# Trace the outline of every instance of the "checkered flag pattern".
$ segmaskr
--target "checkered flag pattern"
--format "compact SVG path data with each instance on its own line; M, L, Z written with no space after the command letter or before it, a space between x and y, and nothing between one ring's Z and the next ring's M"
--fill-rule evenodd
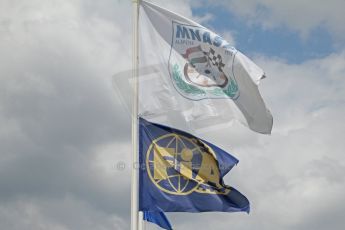
M222 72L223 72L222 69L225 65L222 61L222 58L220 54L216 55L214 50L211 47L209 52L207 52L203 53L207 56L209 64L210 63L212 63L212 65L218 67L219 71Z

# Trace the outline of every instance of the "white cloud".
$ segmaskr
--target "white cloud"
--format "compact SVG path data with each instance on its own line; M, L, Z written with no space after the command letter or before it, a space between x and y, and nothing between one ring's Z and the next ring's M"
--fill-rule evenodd
M236 46L236 42L234 36L232 35L236 33L233 31L226 30L220 33L223 38L231 45L235 47Z
M287 64L282 61L261 57L255 59L267 72L268 78L262 81L260 87L266 101L274 116L274 123L272 135L268 136L256 134L238 125L232 129L206 133L203 137L217 144L233 153L240 161L239 165L233 169L227 177L227 182L245 194L251 202L252 210L249 216L244 214L204 214L200 216L189 215L188 218L183 218L183 214L172 214L172 219L176 221L178 229L184 229L200 226L212 227L217 225L217 229L226 229L230 227L238 229L302 229L343 229L344 221L339 213L344 213L344 199L342 192L345 188L345 181L342 176L345 172L345 158L342 153L345 146L343 141L345 126L342 121L345 114L344 99L345 79L341 76L345 75L345 56L343 51L321 59L307 61L298 65Z
M122 183L129 172L121 172L112 167L116 163L112 157L106 158L106 147L127 141L129 137L129 116L120 107L111 85L111 77L114 73L130 66L130 9L130 1L37 1L1 1L0 14L0 59L1 63L0 76L0 120L1 124L0 139L0 188L0 218L1 226L6 229L107 229L111 228L128 229L129 199L126 195L129 189L129 183Z
M4 229L129 229L129 167L122 171L115 169L119 160L129 165L129 151L130 125L129 118L112 89L111 78L114 73L130 67L130 1L36 1L0 1L0 124L0 223ZM201 228L222 229L236 228L241 229L342 229L344 222L340 213L344 213L344 199L342 193L345 188L344 174L345 160L343 155L345 126L342 120L345 114L344 104L345 84L345 52L341 51L321 59L309 60L296 66L262 56L256 57L256 62L266 70L268 77L260 86L263 95L275 118L274 130L271 136L258 135L239 125L223 132L215 131L203 134L203 138L211 141L232 152L240 161L227 178L227 182L246 194L252 203L251 215L222 213L188 214L168 214L177 229ZM188 1L165 1L163 5L186 16L192 16ZM319 19L310 19L308 13L305 24L300 26L289 23L301 32L310 30ZM252 17L251 11L245 11L244 4L250 9L255 9L252 2L246 1L238 6L239 13ZM287 16L282 15L276 23L285 23ZM334 25L334 31L342 31ZM272 9L281 8L275 5Z

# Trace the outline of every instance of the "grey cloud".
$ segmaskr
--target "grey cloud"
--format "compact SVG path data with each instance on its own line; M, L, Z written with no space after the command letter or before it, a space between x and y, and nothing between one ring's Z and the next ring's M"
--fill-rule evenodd
M115 73L130 68L130 26L130 1L41 1L3 1L0 10L0 124L0 224L3 229L51 229L56 230L83 229L129 229L130 127L130 118L113 91L111 76ZM275 125L271 136L258 135L236 123L226 130L211 131L200 136L231 152L241 161L226 178L226 182L246 194L252 204L252 214L236 213L168 214L175 229L300 229L342 229L344 208L343 192L345 187L344 178L343 136L345 129L342 121L345 114L344 105L345 70L344 53L340 51L323 59L313 60L297 65L291 65L264 57L257 57L255 61L267 71L269 78L262 82L260 89L275 118ZM191 16L190 2L178 2L182 5L166 2L168 7L174 7L187 16ZM127 167L122 171L116 169L116 164L122 160Z
M60 1L7 1L1 3L0 46L1 75L0 94L0 149L1 155L0 166L0 216L1 228L8 229L128 229L129 199L128 171L121 172L114 167L117 158L127 162L129 151L127 142L130 136L130 120L128 114L119 106L120 102L114 93L111 84L111 76L119 69L129 66L129 50L122 47L130 47L130 20L119 22L121 17L131 18L125 13L130 11L130 3L107 1L98 2ZM104 146L118 142L113 150L114 157L105 157L100 165L98 156L102 153ZM117 12L112 18L110 8ZM127 176L127 181L121 178Z
M274 115L276 121L271 136L257 135L236 124L227 130L219 130L203 134L203 138L211 141L230 151L233 155L239 158L240 162L230 173L226 178L226 182L236 188L247 196L251 202L252 209L250 214L219 214L207 213L200 215L168 214L178 229L200 228L227 229L232 228L237 229L341 229L345 222L341 217L344 212L344 200L342 192L345 188L345 182L343 178L345 171L345 160L343 156L344 142L342 141L345 127L342 121L344 114L343 91L337 90L344 87L343 70L344 64L342 51L322 59L308 61L299 65L291 65L278 61L265 58L258 58L257 62L266 69L270 77L262 82L260 86L269 107Z

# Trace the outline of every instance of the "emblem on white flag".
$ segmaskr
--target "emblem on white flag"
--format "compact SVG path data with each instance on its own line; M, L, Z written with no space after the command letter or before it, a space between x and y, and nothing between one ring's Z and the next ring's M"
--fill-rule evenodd
M215 99L220 98L227 98L236 99L239 95L239 90L237 82L232 70L232 65L234 57L237 51L220 37L202 27L182 24L176 22L172 22L173 35L169 60L169 72L175 88L183 97L193 100L198 100L211 98Z

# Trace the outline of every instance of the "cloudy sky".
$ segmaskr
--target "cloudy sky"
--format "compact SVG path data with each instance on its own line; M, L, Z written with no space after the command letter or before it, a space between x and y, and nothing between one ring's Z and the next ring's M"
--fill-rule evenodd
M0 229L16 230L27 229L71 230L80 229L103 229L129 230L130 208L130 167L119 170L116 165L122 161L127 167L130 163L130 117L123 106L112 84L112 77L115 73L129 69L131 65L131 0L0 0ZM343 229L345 210L345 161L344 150L345 125L343 121L345 114L345 17L343 11L345 4L344 0L297 0L283 1L261 0L154 0L160 5L191 18L225 37L266 71L268 78L261 82L260 90L274 117L274 128L271 136L257 134L240 125L236 125L231 129L204 133L202 137L232 152L241 161L226 178L227 183L237 188L249 198L252 207L250 215L239 213L167 214L176 229L217 229L304 230ZM158 229L150 224L149 229Z

